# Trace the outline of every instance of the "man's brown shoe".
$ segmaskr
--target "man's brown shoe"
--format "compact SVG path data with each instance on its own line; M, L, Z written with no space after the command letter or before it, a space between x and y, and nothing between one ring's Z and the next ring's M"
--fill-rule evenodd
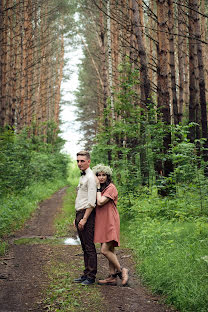
M122 286L126 286L128 282L129 278L128 271L128 269L124 268L122 270Z
M117 284L117 278L112 275L109 275L106 279L102 280L99 280L98 283L100 285L107 285L116 286Z

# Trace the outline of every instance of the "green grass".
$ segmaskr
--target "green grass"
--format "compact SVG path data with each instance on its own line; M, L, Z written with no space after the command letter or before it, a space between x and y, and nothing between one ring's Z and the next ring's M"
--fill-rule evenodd
M61 262L54 262L50 264L49 272L50 280L50 284L46 292L45 297L45 310L47 307L47 311L60 312L74 312L78 311L82 312L90 312L105 311L101 295L98 288L94 284L90 287L85 287L79 284L73 283L74 278L78 276L80 272L78 269L83 268L83 259L77 259L76 264L68 259L67 263Z
M200 217L194 220L192 215L191 220L185 220L181 221L181 219L165 220L164 216L158 217L150 217L151 196L149 196L148 207L145 200L140 199L139 206L143 207L143 211L147 208L147 214L134 211L135 218L131 220L122 222L122 233L127 246L133 249L137 265L138 273L142 276L144 283L151 288L153 292L165 295L167 303L173 304L181 312L203 312L207 311L208 303L208 224ZM155 206L155 199L151 204Z
M4 255L8 249L8 243L0 239L0 256Z
M77 166L76 162L73 163L70 163L70 165L68 169L69 179L68 177L68 182L70 185L66 192L66 195L64 196L62 212L55 220L56 234L57 237L66 236L68 233L69 225L72 224L75 217L75 209L76 189L79 182L79 176L80 178L79 170Z
M34 238L24 238L16 239L14 242L15 245L35 245L39 244L56 245L63 245L65 240L65 238L58 238L54 237L46 238L32 237Z
M73 224L73 222L75 215L75 206L74 206L76 195L76 188L73 186L71 186L67 189L66 194L64 197L62 212L57 217L55 221L56 232L56 236L59 237L67 236L69 227L69 225Z
M63 180L59 181L53 181L41 183L36 183L25 189L16 195L11 195L5 198L1 199L0 216L0 238L4 238L16 230L20 228L23 224L30 216L32 212L36 209L39 202L49 197L56 191L62 187L66 185L66 181Z

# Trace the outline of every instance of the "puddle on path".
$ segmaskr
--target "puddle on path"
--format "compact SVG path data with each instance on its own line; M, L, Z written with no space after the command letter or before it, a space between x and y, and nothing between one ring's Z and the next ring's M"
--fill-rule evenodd
M64 244L67 245L80 245L81 243L79 238L77 235L76 239L74 238L67 238L64 240Z
M14 240L14 244L18 245L25 244L55 244L62 245L60 244L69 245L81 245L80 240L78 236L75 238L72 237L64 238L63 237L59 238L51 236L34 236L30 237L26 236L28 237L21 237L17 239Z

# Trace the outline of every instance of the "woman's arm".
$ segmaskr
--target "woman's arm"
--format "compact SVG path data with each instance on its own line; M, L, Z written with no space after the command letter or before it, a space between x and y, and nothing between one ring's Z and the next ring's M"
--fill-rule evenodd
M101 192L97 192L97 204L100 206L102 206L107 203L107 202L111 199L105 196L103 196L102 197Z
M107 202L111 199L105 196L102 196L100 191L97 191L97 198L96 196L97 200L97 205L102 206L107 203ZM95 177L97 186L97 189L100 189L100 183L97 177Z

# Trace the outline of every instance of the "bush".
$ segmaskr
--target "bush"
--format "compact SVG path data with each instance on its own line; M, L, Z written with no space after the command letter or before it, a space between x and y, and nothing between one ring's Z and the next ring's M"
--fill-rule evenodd
M137 263L137 269L146 284L151 288L153 292L165 295L166 301L172 304L182 312L203 312L207 311L208 301L208 277L206 273L208 268L208 258L207 247L208 239L207 208L207 194L202 198L198 190L198 186L193 183L188 186L177 186L177 196L162 198L157 195L157 188L152 189L152 192L146 188L141 188L137 195L120 196L118 207L120 212L121 220L121 227L125 242L127 246L133 249ZM207 181L204 181L204 192L207 193Z
M0 238L6 236L21 227L21 226L30 216L33 211L37 208L37 204L41 201L47 198L60 188L66 185L66 179L58 180L58 179L54 181L39 182L34 183L27 187L23 190L17 194L13 194L1 199L0 218Z
M128 229L125 233L128 238L128 244L134 251L139 264L137 268L140 273L143 277L143 281L155 292L161 294L166 295L166 301L174 305L182 312L188 311L205 312L208 305L208 280L206 272L208 267L207 241L208 233L208 225L201 222L196 222L174 223L169 221L165 221L149 219L139 219L129 225Z
M0 151L1 149L0 158L0 198L8 194L19 192L36 181L44 182L45 181L57 179L67 179L67 165L70 160L68 157L60 152L61 145L59 140L53 144L44 142L35 137L28 137L24 131L20 134L16 134L12 131L8 130L0 134Z

